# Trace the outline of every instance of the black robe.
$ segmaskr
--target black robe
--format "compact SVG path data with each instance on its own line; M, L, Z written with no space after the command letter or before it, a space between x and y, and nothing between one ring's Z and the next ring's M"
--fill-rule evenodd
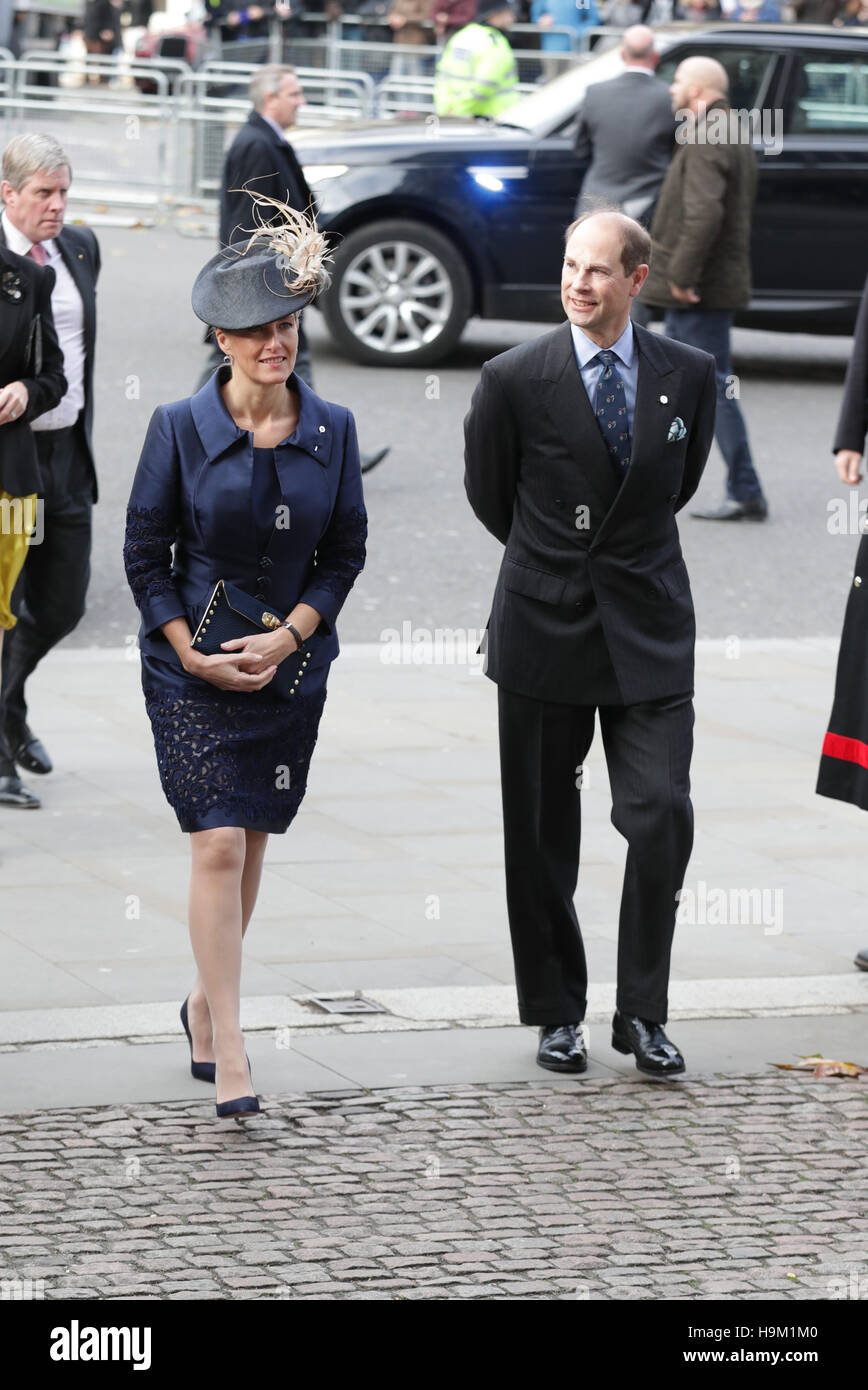
M868 538L868 534L861 539L845 615L838 660L833 708L824 742L816 790L819 794L848 802L868 811ZM868 433L868 285L866 281L855 330L853 352L845 380L844 395L832 450L849 449L863 454Z

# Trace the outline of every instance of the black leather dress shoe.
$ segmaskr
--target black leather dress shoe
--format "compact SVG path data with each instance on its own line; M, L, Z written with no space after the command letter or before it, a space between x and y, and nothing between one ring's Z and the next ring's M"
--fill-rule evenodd
M38 809L41 805L40 799L25 788L17 775L0 775L0 806L6 806L24 809Z
M729 521L744 519L756 521L764 521L768 515L768 505L764 497L759 497L740 501L733 499L727 499L718 506L691 511L690 515L695 518L712 520Z
M360 457L361 472L364 474L370 471L385 458L390 451L391 446L387 445L370 453L363 453Z
M638 1070L651 1075L671 1075L685 1071L684 1059L672 1042L668 1039L661 1025L655 1022L616 1012L613 1019L612 1048L623 1054L634 1053Z
M865 950L859 951L854 959L854 963L859 969L868 971L868 947Z
M581 1024L570 1023L541 1027L537 1063L540 1066L553 1071L574 1073L583 1072L587 1069L587 1054L584 1042Z
M52 772L52 763L44 746L33 734L26 723L18 726L6 723L6 742L15 761L29 772L39 774L46 774Z

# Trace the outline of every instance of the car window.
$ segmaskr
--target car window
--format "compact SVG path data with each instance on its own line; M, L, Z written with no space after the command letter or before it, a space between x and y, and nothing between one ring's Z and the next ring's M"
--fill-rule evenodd
M757 109L766 90L769 71L776 58L776 54L754 49L743 49L721 45L714 47L713 52L707 44L704 49L700 45L695 48L680 45L675 56L666 55L660 62L656 70L656 77L669 85L680 62L689 57L698 55L713 56L726 69L729 79L728 103L732 109Z
M868 132L868 59L845 55L837 56L826 53L798 54L794 78L793 97L790 109L789 129L794 133L821 132Z
M623 68L616 48L605 52L547 82L532 93L522 98L504 112L499 124L519 127L534 135L561 133L575 125L576 114L589 84L616 76Z

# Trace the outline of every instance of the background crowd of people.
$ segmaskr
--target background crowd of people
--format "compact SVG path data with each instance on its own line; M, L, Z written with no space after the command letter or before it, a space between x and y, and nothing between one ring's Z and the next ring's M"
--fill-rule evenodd
M210 43L267 42L274 21L280 21L284 40L321 37L330 23L342 20L341 38L404 47L421 45L442 47L455 33L478 18L483 0L314 0L308 5L295 0L262 0L246 7L238 0L191 0L184 25L204 29ZM586 32L602 25L623 27L638 23L733 21L738 22L777 22L855 26L868 24L868 0L514 0L514 23L535 28L537 35L524 29L513 45L522 49L540 49L548 56L607 42L603 36ZM165 9L165 0L85 0L80 16L73 19L46 14L40 22L37 37L65 43L74 36L81 40L88 54L105 56L123 52L126 33L147 28L154 13ZM0 2L0 46L19 54L34 36L34 14ZM411 55L396 55L407 76L414 71ZM542 65L542 76L547 79L560 69L550 63ZM323 59L313 51L307 60L315 66Z

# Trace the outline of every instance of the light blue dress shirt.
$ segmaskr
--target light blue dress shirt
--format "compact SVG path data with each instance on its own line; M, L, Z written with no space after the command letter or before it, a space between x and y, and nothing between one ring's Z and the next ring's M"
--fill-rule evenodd
M260 118L265 120L282 141L289 143L286 130L270 117L259 111Z
M632 439L638 375L638 356L631 322L628 318L627 326L619 338L608 350L614 354L617 360L615 364L623 382L629 430ZM578 327L570 324L575 354L581 377L592 407L595 402L596 389L603 370L602 362L595 359L601 348Z

